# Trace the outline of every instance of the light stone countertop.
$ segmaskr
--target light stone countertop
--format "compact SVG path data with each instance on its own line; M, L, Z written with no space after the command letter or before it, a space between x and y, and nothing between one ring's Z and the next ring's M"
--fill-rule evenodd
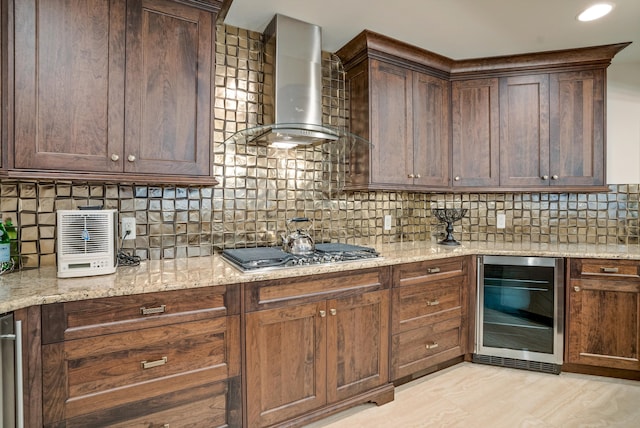
M366 260L305 267L293 267L255 273L242 273L228 264L218 255L207 257L146 261L135 267L119 267L115 274L79 278L57 279L55 266L11 273L0 276L0 314L35 305L95 298L250 282L383 266L466 255L501 255L622 259L640 260L640 245L541 244L533 243L505 243L463 242L461 246L453 247L442 246L430 241L383 244L364 244L375 248L383 257Z

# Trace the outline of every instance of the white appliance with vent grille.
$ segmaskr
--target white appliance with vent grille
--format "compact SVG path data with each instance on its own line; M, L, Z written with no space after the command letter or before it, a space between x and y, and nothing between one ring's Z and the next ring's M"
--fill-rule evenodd
M117 210L57 210L57 276L62 278L100 275L114 273L116 269Z

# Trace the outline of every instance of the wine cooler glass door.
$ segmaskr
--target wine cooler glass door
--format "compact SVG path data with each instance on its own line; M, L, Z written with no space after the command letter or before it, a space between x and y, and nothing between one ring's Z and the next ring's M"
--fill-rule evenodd
M476 352L480 354L562 364L562 275L563 267L562 262L552 258L524 257L485 256L480 263L478 306L478 328L476 340Z

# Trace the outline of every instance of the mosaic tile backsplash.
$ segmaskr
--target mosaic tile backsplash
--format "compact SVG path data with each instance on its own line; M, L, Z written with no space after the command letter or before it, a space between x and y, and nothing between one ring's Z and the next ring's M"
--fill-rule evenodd
M317 242L354 242L365 239L381 242L433 240L444 231L431 212L431 208L458 205L469 210L467 216L455 225L455 238L465 241L638 244L638 211L640 184L612 185L609 193L579 194L515 193L428 194L404 192L341 192L341 186L347 173L343 161L345 153L327 145L286 151L263 147L224 143L237 130L271 121L270 100L263 99L263 87L270 82L262 67L262 46L259 34L221 25L217 35L215 89L213 171L220 184L214 187L186 187L82 182L26 181L0 180L0 211L5 219L10 217L18 228L23 268L55 265L55 210L88 205L101 205L119 210L120 217L135 217L137 237L124 243L123 247L146 259L156 259L207 256L222 248L279 244L288 218L306 216L313 220L313 234ZM338 127L347 124L346 93L341 65L334 56L323 52L323 121ZM506 215L506 229L496 229L496 217L499 212ZM383 230L384 215L392 215L392 230Z

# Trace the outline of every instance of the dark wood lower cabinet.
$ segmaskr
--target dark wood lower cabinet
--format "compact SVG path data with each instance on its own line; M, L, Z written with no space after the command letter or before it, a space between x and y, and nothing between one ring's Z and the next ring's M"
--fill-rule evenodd
M17 319L23 320L25 422L28 427L241 427L302 426L349 407L371 401L380 405L394 399L394 386L461 361L470 351L470 295L474 263L470 257L452 257L392 266L215 287L191 289L43 305L14 311ZM567 310L564 371L640 379L640 261L626 260L568 259Z
M239 296L237 287L216 287L170 292L108 298L43 306L43 341L42 352L43 420L46 427L124 426L129 427L192 427L241 426L240 335Z
M446 259L404 264L393 267L392 303L391 350L391 379L401 383L409 376L432 369L438 365L463 356L467 353L468 330L469 261L465 256Z
M278 285L276 281L252 285L247 293L246 334L245 340L246 372L247 427L263 427L276 424L301 425L346 407L368 401L382 404L393 399L393 387L388 378L389 300L385 270L373 269L286 281Z
M565 357L565 362L570 364L569 369L588 372L640 379L640 262L623 260L571 259L570 264L570 282L567 290L568 322ZM612 372L587 370L585 368L612 369Z
M68 428L81 428L102 426L130 428L201 427L205 428L214 427L241 426L241 414L239 409L233 410L234 403L241 402L241 381L237 378L187 389L144 400L133 402L125 405L83 415L65 421L64 426Z

